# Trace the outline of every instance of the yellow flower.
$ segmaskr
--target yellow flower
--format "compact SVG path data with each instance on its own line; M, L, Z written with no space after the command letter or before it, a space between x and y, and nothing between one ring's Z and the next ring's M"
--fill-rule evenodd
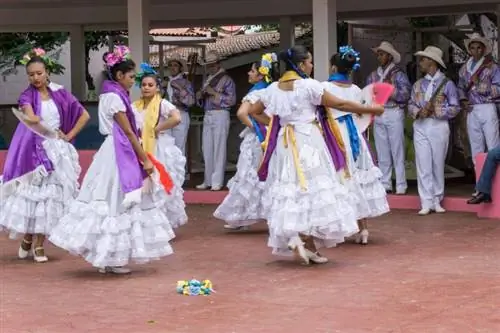
M269 68L261 66L260 68L259 66L259 73L265 76L269 75Z
M262 57L263 60L268 60L266 61L272 62L272 57L270 53L266 53L268 54L264 54Z

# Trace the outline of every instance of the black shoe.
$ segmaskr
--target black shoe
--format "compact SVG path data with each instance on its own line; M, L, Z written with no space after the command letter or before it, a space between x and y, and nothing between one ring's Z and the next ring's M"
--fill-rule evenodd
M490 195L483 193L480 192L467 201L467 204L477 204L486 203L490 203L492 202L491 197Z

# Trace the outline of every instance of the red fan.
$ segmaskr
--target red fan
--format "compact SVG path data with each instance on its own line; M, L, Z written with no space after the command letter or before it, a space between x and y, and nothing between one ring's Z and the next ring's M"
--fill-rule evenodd
M174 185L173 181L170 175L165 168L163 164L158 161L152 154L148 153L147 152L147 156L154 166L157 171L159 172L160 178L160 182L163 186L165 190L170 195Z
M378 82L380 83L374 83L372 86L373 102L380 105L385 105L394 91L394 86L388 83Z

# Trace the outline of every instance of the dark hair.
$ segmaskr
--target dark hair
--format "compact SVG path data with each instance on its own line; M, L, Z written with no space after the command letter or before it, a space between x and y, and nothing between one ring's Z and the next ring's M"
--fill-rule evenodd
M161 80L158 74L150 73L144 73L139 79L139 85L141 85L144 79L147 78L153 78L157 85L158 86L160 87L161 85Z
M310 52L305 46L301 45L296 45L296 46L280 52L278 58L285 63L285 70L291 70L295 71L299 70L298 65L306 60L309 56Z
M279 63L277 62L272 62L270 71L269 72L269 76L273 82L279 80L280 74ZM252 67L254 67L257 71L258 72L258 70L261 65L261 61L257 61L252 63ZM259 73L261 76L262 74Z
M352 71L354 66L357 62L355 56L351 54L346 54L343 56L339 53L335 53L330 59L330 64L331 66L335 66L337 68L337 72L343 74L348 74Z
M126 60L118 63L112 66L109 70L110 77L111 79L116 81L117 79L117 74L118 72L127 73L135 69L136 65L134 61L130 59Z
M30 65L35 63L39 63L43 64L45 69L48 71L49 71L48 65L47 63L42 57L38 56L34 56L30 58L30 59L26 64L26 68L30 66Z

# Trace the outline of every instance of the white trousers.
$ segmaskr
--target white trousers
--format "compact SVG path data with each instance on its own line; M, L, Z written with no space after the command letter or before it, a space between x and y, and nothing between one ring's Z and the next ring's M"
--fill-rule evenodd
M475 165L475 158L477 154L485 152L485 147L487 152L488 151L498 146L500 142L499 137L499 123L497 111L495 104L480 104L476 105L472 105L472 110L467 115L467 130L470 143L472 159Z
M418 189L421 205L423 209L432 209L441 202L444 196L445 180L444 174L446 157L448 149L450 133L449 124L447 120L439 120L431 118L415 120L413 127L414 131L413 138L414 142Z
M394 166L396 179L396 191L401 192L405 192L407 188L407 183L405 169L405 148L404 121L405 115L403 109L397 107L395 108L386 108L384 113L380 116L376 117L374 123L374 133L375 145L377 154L378 166L382 173L382 183L386 190L392 190L392 169Z
M175 141L175 145L181 150L184 156L186 156L186 146L188 134L190 126L190 114L186 111L180 111L181 119L181 123L175 127L171 129L171 133L170 134L174 137Z
M227 152L227 141L230 124L230 115L228 110L214 110L212 111L206 111L203 120L202 143L202 148L205 166L204 175L204 184L212 187L223 186L226 166Z

